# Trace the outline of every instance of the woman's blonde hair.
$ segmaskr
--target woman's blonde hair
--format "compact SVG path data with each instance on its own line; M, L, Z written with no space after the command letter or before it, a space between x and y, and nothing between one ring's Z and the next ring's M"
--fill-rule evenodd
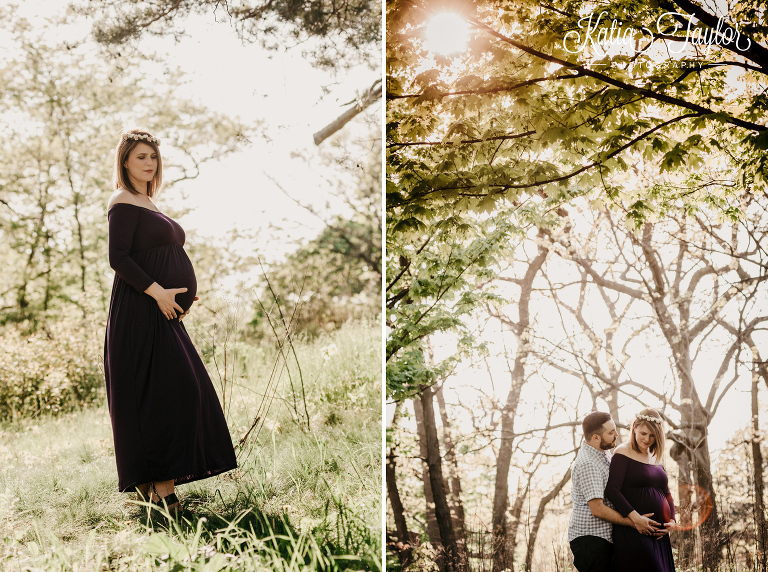
M162 159L158 144L158 140L146 131L135 129L121 132L120 139L116 148L113 178L114 189L124 188L135 195L141 193L133 185L129 177L125 164L131 153L139 143L143 143L151 147L157 155L157 168L154 176L147 186L147 194L150 198L158 192L162 184Z
M664 450L664 432L662 426L663 421L659 412L652 408L646 408L639 412L632 424L630 441L632 450L639 453L640 451L635 435L635 429L644 426L648 428L655 437L655 442L649 446L649 452L658 459L657 451L663 454Z

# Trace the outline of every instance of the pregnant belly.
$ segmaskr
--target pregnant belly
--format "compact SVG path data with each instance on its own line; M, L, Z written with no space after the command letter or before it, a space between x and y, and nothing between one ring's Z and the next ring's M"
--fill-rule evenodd
M175 294L175 300L180 307L186 312L192 305L196 294L197 284L193 266L182 246L178 245L170 245L143 252L139 263L149 275L155 279L159 285L166 289L179 288L187 288L186 292Z
M668 522L672 519L671 511L665 497L662 492L655 488L646 488L642 489L635 489L632 499L627 499L639 514L643 514L654 513L649 518L657 522L662 523Z

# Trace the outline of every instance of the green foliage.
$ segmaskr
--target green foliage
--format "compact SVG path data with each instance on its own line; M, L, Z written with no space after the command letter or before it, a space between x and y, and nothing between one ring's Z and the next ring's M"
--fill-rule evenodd
M400 209L393 209L388 218L387 304L387 322L389 330L386 346L387 374L387 395L398 400L419 391L419 387L433 382L439 374L450 366L452 359L439 364L425 365L422 354L423 342L430 336L438 332L454 330L462 340L459 353L469 350L475 342L462 319L480 305L495 302L496 296L488 289L478 289L478 285L494 276L500 254L507 249L511 238L520 231L505 214L483 219L455 216L433 223L411 216L413 209L407 206Z
M414 551L414 561L406 568L406 572L437 572L439 567L436 561L437 557L437 551L433 548L429 542L423 542Z
M163 1L146 6L123 0L109 0L96 3L71 2L75 10L95 19L93 34L97 41L106 45L123 45L144 35L183 34L177 26L192 13L221 15L221 10L225 11L240 38L249 42L257 42L270 49L283 49L287 43L305 45L304 52L319 65L330 68L349 66L361 60L377 65L376 54L381 38L381 3L369 0L347 0L343 2L302 0L298 1L284 0L269 2L240 2L235 5L225 1L222 9L220 0L190 1Z
M323 230L319 236L286 257L285 261L275 265L268 275L275 292L286 305L287 312L297 311L296 331L312 336L337 328L347 320L372 316L380 312L380 274L370 267L363 258L355 254L345 237L369 233L370 237L377 229L370 227L362 227L353 221L339 219ZM263 329L264 325L258 313L252 326ZM367 252L373 259L380 258L380 253Z
M7 135L0 142L0 250L5 270L0 278L0 323L15 323L32 332L48 319L90 318L99 323L106 314L113 273L108 267L106 201L111 192L112 150L122 127L140 124L154 132L175 152L164 156L165 189L193 175L202 163L237 150L249 128L230 118L176 97L173 93L184 79L171 69L164 84L150 83L138 70L154 63L131 57L122 58L119 65L96 61L86 49L53 45L46 39L50 28L35 29L8 8L3 11L3 29L8 32L9 50L0 67L0 124Z
M472 38L464 53L450 58L429 52L424 41L425 28L437 9L429 3L397 0L387 3L387 145L389 165L388 204L398 208L408 205L441 216L468 211L482 213L505 208L506 203L526 204L543 196L562 203L581 195L602 199L643 219L679 203L702 205L709 193L736 195L766 191L765 127L761 120L766 103L759 84L768 72L768 50L757 44L766 40L765 26L753 20L740 27L742 47L750 40L754 49L742 51L734 43L701 49L690 57L677 58L686 27L672 32L669 39L657 37L652 51L636 52L636 43L605 53L588 41L583 49L565 48L568 37L586 33L584 16L603 14L603 25L609 28L613 19L645 48L644 27L655 31L657 18L669 10L688 11L685 3L642 4L632 0L615 0L609 3L561 1L553 3L521 0L505 3L475 2L460 13L470 24ZM650 200L639 187L634 173L648 169L678 179ZM741 160L736 171L717 172L712 151ZM732 24L754 11L750 2L735 4L724 19ZM694 192L681 188L690 174L703 174L707 184ZM697 12L696 34L707 29L706 8ZM748 69L738 62L747 59Z
M325 227L317 237L301 245L283 260L270 266L261 282L262 301L266 307L272 307L276 294L283 307L283 313L288 316L295 312L295 332L312 336L337 328L350 319L365 318L380 314L381 306L382 251L381 236L381 148L378 133L371 133L374 142L373 149L368 150L364 161L355 161L351 145L344 144L321 155L326 161L331 162L340 170L340 179L334 183L343 202L341 208L343 214L322 213L311 207L304 208L324 220ZM264 311L260 310L251 323L257 334L271 336Z
M63 327L59 324L52 324L45 331L25 337L12 329L4 331L0 338L0 345L4 349L0 354L0 421L6 421L43 414L55 414L76 410L87 404L103 399L103 377L94 349L101 347L102 339L95 343L89 336L88 330L82 327Z
M431 368L427 367L424 362L423 351L419 348L412 348L402 352L398 359L388 361L386 365L386 388L388 397L400 402L418 391L420 387L431 385L437 377Z

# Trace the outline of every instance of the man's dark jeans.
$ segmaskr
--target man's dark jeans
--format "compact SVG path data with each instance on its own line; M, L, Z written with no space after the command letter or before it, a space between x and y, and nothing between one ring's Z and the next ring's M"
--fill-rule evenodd
M578 572L613 572L613 544L605 539L595 536L581 536L574 539L569 543L574 557L574 564Z

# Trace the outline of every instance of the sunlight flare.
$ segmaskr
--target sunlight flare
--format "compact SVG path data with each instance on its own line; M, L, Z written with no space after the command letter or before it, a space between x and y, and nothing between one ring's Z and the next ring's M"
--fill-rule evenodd
M425 46L431 52L443 55L454 55L463 52L466 48L469 37L469 26L466 20L455 13L445 12L436 15L428 22L425 35Z

